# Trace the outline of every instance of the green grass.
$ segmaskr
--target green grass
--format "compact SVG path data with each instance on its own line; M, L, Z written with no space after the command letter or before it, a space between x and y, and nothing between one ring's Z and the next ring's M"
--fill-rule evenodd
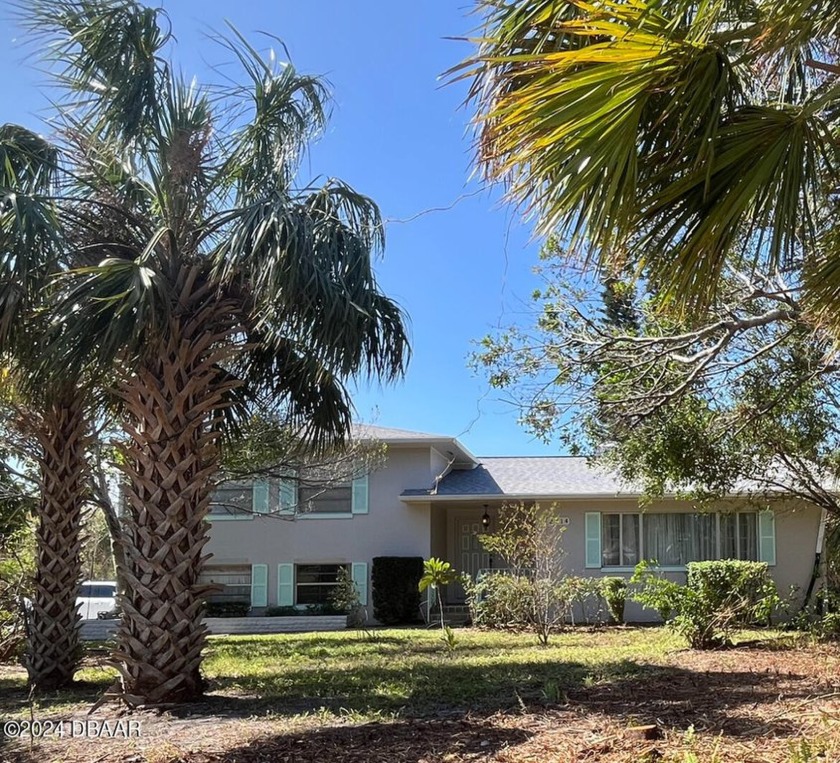
M679 642L657 628L631 631L594 633L578 631L558 636L548 648L538 647L531 635L457 631L458 645L451 655L445 650L439 633L428 630L377 630L370 638L346 633L312 634L291 636L223 637L211 639L204 670L215 686L223 691L269 699L300 707L339 707L353 711L425 713L443 708L505 708L542 697L545 686L567 688L629 678L648 668L645 662L679 646Z
M669 654L683 647L681 640L663 628L626 628L598 630L575 629L553 637L550 647L538 647L533 635L457 630L457 648L448 654L438 631L418 629L254 636L210 637L203 665L211 693L225 712L249 715L337 713L370 718L475 710L490 711L514 709L525 704L562 701L568 692L609 684L615 687L636 680L657 679ZM39 708L52 712L67 712L75 704L92 702L114 679L114 670L102 666L101 651L78 675L80 689L40 698ZM20 671L0 680L0 708L7 715L26 711L25 675Z

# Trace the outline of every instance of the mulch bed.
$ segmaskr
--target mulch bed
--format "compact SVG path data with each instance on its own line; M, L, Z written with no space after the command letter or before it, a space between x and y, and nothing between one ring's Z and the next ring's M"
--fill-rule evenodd
M833 647L812 647L780 651L757 647L705 653L682 651L647 666L651 669L630 681L594 682L539 706L525 706L487 715L448 711L433 717L357 724L330 716L232 718L215 712L224 698L171 715L146 713L132 716L142 721L143 736L140 740L50 739L30 749L21 743L0 750L0 760L14 763L258 763L457 763L476 760L498 763L638 763L658 761L684 763L692 752L700 763L787 763L796 759L824 763L840 760L840 650ZM90 718L114 718L114 709L101 708ZM642 734L629 727L641 725L653 728Z

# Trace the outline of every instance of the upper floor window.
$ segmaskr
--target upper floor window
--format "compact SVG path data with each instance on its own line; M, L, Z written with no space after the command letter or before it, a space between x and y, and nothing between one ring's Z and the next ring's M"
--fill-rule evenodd
M352 487L350 482L333 486L301 486L298 491L299 511L303 513L325 514L329 513L340 514L352 512Z
M222 517L246 517L252 515L253 505L253 484L234 484L228 483L217 488L212 495L210 505L210 516L215 518Z

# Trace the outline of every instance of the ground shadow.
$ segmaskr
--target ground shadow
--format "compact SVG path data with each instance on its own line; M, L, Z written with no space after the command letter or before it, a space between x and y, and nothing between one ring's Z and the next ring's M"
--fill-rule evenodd
M526 730L489 725L480 718L463 718L456 720L445 720L429 723L413 720L394 723L369 723L353 726L323 728L296 734L271 735L229 750L216 759L221 763L251 763L270 761L283 761L287 763L331 763L336 760L345 763L392 763L396 761L410 761L485 760L489 756L503 749L525 743L532 735Z

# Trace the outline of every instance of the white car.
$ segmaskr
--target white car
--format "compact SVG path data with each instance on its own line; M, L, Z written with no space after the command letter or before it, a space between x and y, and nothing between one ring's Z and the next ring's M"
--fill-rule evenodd
M114 611L116 607L116 581L84 581L81 586L77 602L77 607L83 619L97 619L101 613L108 613Z

